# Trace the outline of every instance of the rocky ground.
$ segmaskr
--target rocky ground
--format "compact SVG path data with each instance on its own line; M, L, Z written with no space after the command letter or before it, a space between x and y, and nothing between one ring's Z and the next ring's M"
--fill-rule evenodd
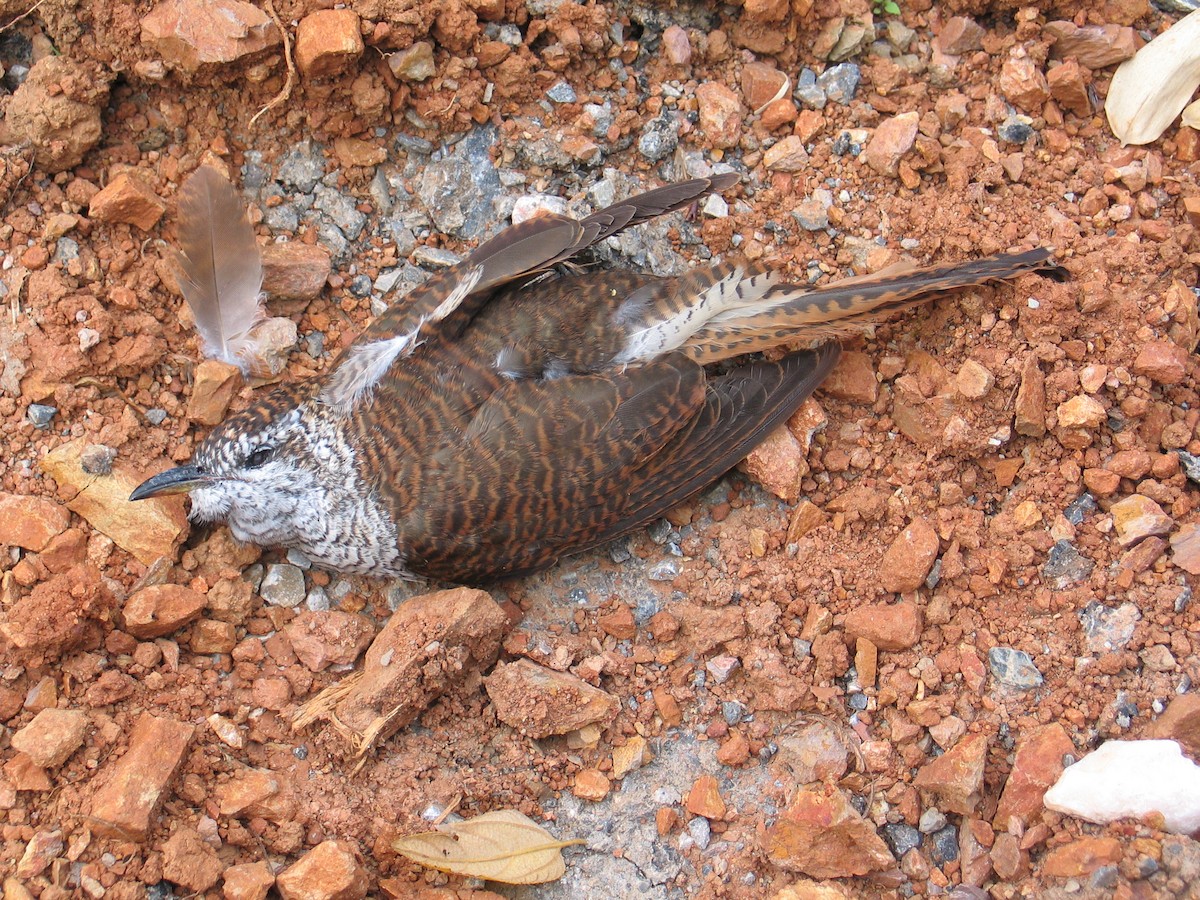
M1068 764L1108 740L1161 736L1200 755L1200 626L1191 592L1200 568L1200 412L1196 373L1200 133L1178 126L1147 148L1120 148L1100 110L1114 67L1173 19L1139 0L1021 6L1009 0L900 0L898 16L863 0L561 5L553 0L362 0L337 10L318 0L4 3L0 243L0 604L0 801L6 898L184 896L487 897L483 884L417 867L390 846L436 818L517 808L566 839L567 876L550 886L493 890L516 897L1200 896L1200 844L1154 818L1100 826L1044 808L1042 794ZM668 274L717 255L763 260L805 282L870 272L903 258L935 263L1048 243L1072 277L970 291L856 336L829 384L743 468L653 527L531 579L426 599L430 587L329 577L301 557L237 546L222 529L188 529L182 501L125 502L140 478L186 458L208 429L267 382L321 372L372 316L519 214L542 207L581 213L662 181L731 169L744 177L728 195L615 239L595 257ZM222 167L243 189L266 256L269 321L255 380L201 356L170 258L179 183L203 161Z

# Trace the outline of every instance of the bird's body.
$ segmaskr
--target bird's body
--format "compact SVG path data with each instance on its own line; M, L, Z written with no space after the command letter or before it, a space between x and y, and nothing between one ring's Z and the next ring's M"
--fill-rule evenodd
M193 465L155 476L134 495L147 496L185 484L192 493L194 519L227 521L237 539L270 546L298 547L318 566L347 572L477 582L529 573L651 521L695 494L741 459L813 391L837 360L837 343L715 373L709 364L798 340L829 337L945 290L1052 267L1044 249L945 267L854 279L817 290L793 286L764 270L724 264L669 279L616 270L579 275L554 275L552 267L616 231L730 186L734 178L719 176L669 186L576 221L557 215L509 228L457 266L430 279L374 322L325 375L278 389L218 427L198 449Z

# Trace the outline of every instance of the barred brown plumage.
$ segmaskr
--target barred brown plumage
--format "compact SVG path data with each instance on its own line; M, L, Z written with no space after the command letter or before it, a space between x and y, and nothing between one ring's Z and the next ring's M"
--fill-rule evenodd
M722 264L670 279L618 270L563 275L552 268L613 233L735 185L737 175L720 175L665 186L578 220L552 214L506 229L459 264L434 276L374 321L324 376L282 387L213 430L190 464L153 477L134 492L135 499L169 491L191 491L193 519L226 521L239 540L301 549L316 565L344 571L473 583L534 572L569 554L603 543L660 516L716 480L793 413L833 367L839 352L836 342L716 372L705 366L800 340L828 338L946 291L1037 271L1058 274L1049 250L1041 249L924 269L891 270L818 288L791 285L763 267Z

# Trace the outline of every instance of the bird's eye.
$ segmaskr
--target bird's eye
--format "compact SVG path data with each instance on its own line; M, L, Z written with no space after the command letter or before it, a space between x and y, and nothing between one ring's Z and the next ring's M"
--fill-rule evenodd
M266 446L261 446L252 451L246 460L245 466L252 469L260 467L271 459L273 452L273 448Z

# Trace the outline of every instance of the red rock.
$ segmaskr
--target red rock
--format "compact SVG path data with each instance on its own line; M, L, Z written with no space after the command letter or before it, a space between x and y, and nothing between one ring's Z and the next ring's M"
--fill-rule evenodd
M932 525L924 519L916 518L900 534L885 553L880 565L880 582L885 590L900 593L915 590L923 584L937 557L940 545L938 536ZM885 649L890 649L876 639L870 638Z
M982 39L986 33L982 26L969 17L957 16L946 20L934 38L933 44L940 52L948 56L959 56L972 51L982 49Z
M251 695L255 705L271 710L282 710L291 702L292 696L291 684L284 676L263 676L255 679L252 683Z
M719 763L729 766L736 766L744 764L750 757L750 749L749 742L740 732L734 731L729 738L718 750L716 755Z
M101 109L107 104L110 75L75 61L68 56L48 55L34 63L23 82L12 95L4 115L7 132L6 141L12 144L26 143L31 147L37 164L50 175L79 166L87 152L99 142L101 135Z
M193 653L205 655L217 653L230 653L237 644L237 636L236 629L233 624L212 619L200 619L195 624L188 638L188 647Z
M779 22L786 17L791 9L791 0L745 0L743 7L745 16L751 21L767 23Z
M1004 881L1009 882L1016 878L1026 866L1026 860L1020 849L1018 839L1005 831L997 836L990 853L992 866L998 876Z
M1168 534L1174 525L1174 520L1164 512L1160 506L1149 498L1139 494L1135 494L1113 504L1109 509L1118 539L1122 546L1129 546L1149 536L1160 536Z
M1054 723L1038 727L1023 736L1017 745L1013 767L1004 787L993 823L997 831L1006 831L1011 818L1015 817L1027 827L1035 823L1040 817L1043 795L1057 780L1064 770L1064 756L1076 753L1074 745L1061 724Z
M912 149L918 132L919 114L913 110L893 117L882 122L874 131L864 151L865 162L879 175L897 176L901 158Z
M1121 477L1136 480L1143 478L1150 470L1152 461L1149 453L1143 450L1125 450L1114 453L1105 463L1105 468Z
M379 165L387 160L387 149L376 142L362 139L342 136L334 139L334 153L339 163L343 168L360 167L367 168Z
M1092 103L1083 71L1076 60L1070 59L1046 72L1047 85L1051 95L1061 106L1081 117L1089 116L1092 111Z
M192 390L187 409L187 418L195 423L205 425L216 425L222 422L234 397L241 388L243 383L241 371L238 367L218 360L205 359L195 368Z
M797 120L799 112L796 106L790 99L784 97L770 102L763 108L760 118L761 125L768 131L773 131ZM802 142L806 139L798 135Z
M166 62L187 72L194 72L206 65L223 65L260 53L281 44L281 35L268 15L251 3L240 0L162 0L141 22L141 40L155 49Z
M786 502L793 502L799 497L801 480L810 470L802 447L794 435L783 425L769 434L738 466L765 489Z
M347 842L327 840L310 850L294 864L279 874L276 880L276 885L282 900L358 900L367 896L370 878L359 862L352 846Z
M29 841L15 870L16 877L25 880L34 878L46 870L62 854L65 847L62 830L37 831ZM13 896L13 900L21 900L25 897L33 897L27 892L10 894L11 884L6 884L5 888L6 900L8 896Z
M1061 404L1057 409L1058 425L1063 428L1078 428L1093 429L1097 428L1107 420L1107 412L1103 405L1093 398L1085 394L1080 394Z
M665 688L656 688L652 693L655 707L665 726L670 727L678 726L682 721L682 711L678 702Z
M26 654L45 657L57 657L79 646L98 645L101 638L101 622L109 622L115 598L101 579L100 572L92 566L80 565L60 575L55 575L40 583L29 594L14 600L0 620L0 633L16 648Z
M297 27L295 49L295 62L301 74L307 78L317 78L333 75L347 70L354 65L365 49L360 31L360 17L352 9L326 9L314 12L301 19Z
M940 809L973 816L981 798L984 772L989 741L986 735L979 733L965 737L949 750L921 768L912 782L918 789L936 795Z
M163 859L163 877L193 893L201 893L214 886L220 878L224 867L213 848L192 828L180 827L162 847Z
M237 864L226 869L223 874L223 895L226 900L265 900L270 888L274 886L275 879L268 864L264 862Z
M218 787L216 798L221 816L225 817L249 819L259 817L271 822L281 823L293 820L296 809L296 802L290 783L282 776L268 770L244 768L238 771L233 778Z
M107 186L94 196L89 206L89 217L95 221L106 223L121 223L133 225L143 231L151 231L165 211L165 206L154 191L138 177L123 172L114 178Z
M13 790L31 792L42 792L51 790L52 785L45 770L37 765L24 753L15 753L4 765L3 770L6 786Z
M741 74L741 90L746 103L751 110L757 112L777 97L787 82L787 76L774 66L764 62L758 61L745 64Z
M679 814L674 808L668 807L660 807L656 812L655 816L657 833L661 837L670 833L679 820Z
M686 31L678 25L670 25L663 31L662 42L663 51L672 65L685 66L689 64L692 52L690 42Z
M51 573L60 574L86 561L87 545L87 536L79 528L68 528L67 530L53 538L39 554L39 560Z
M1135 360L1133 368L1136 374L1143 375L1160 384L1171 385L1181 383L1187 377L1189 368L1189 354L1185 349L1170 341L1151 341L1142 346Z
M1175 740L1192 756L1200 756L1200 695L1193 693L1174 696L1166 710L1147 728L1147 737Z
M747 651L743 660L745 668L745 686L752 696L757 709L763 710L794 711L801 708L810 695L809 681L789 671L784 661L777 651L772 648L761 646L754 646Z
M487 593L466 587L423 595L406 601L392 616L366 652L362 678L335 708L338 721L360 735L370 732L381 741L417 717L432 702L467 673L491 666L499 654L501 640L509 627L509 618ZM380 718L388 720L387 727L377 731Z
M1037 114L1050 95L1046 79L1033 60L1026 56L1023 49L1018 49L1003 64L999 80L999 86L1002 94L1012 103L1023 111Z
M973 359L968 359L963 364L955 377L955 388L960 394L969 399L981 399L989 393L995 383L995 376L985 367Z
M612 695L590 685L573 675L544 668L524 658L513 663L500 663L485 680L487 692L496 708L498 718L524 734L536 739L555 734L564 734L594 722L609 721L619 711L620 701Z
M295 241L268 244L262 249L263 271L262 289L269 299L279 301L299 301L304 305L320 296L332 270L331 255L323 247ZM290 313L300 311L288 305L283 310Z
M631 609L623 603L619 603L613 613L598 617L597 623L604 632L619 640L631 640L636 636L637 628Z
M1045 416L1045 407L1046 399L1044 375L1041 370L1036 357L1031 353L1026 359L1022 368L1021 380L1014 406L1014 429L1019 434L1031 437L1041 437L1046 433Z
M11 742L13 748L28 755L35 764L44 768L55 768L67 760L83 742L88 726L87 714L79 710L48 708L38 713L30 723L12 735Z
M591 801L598 801L607 796L611 788L611 782L604 774L595 769L584 769L577 774L571 789L573 794L580 799Z
M793 135L785 137L770 147L763 155L763 164L769 171L776 172L793 173L802 171L808 166L809 156L801 139Z
M374 624L362 615L334 610L324 611L306 611L301 613L283 629L299 661L314 672L322 671L330 665L350 665L370 645L375 632Z
M893 604L873 604L856 608L847 615L844 626L848 634L868 640L880 649L893 651L907 649L915 645L920 639L923 625L921 611L915 603L901 601Z
M1041 871L1042 876L1066 878L1085 876L1099 868L1120 863L1123 855L1121 842L1115 838L1093 837L1083 837L1065 845L1057 847L1049 852L1043 861Z
M727 810L726 804L721 796L719 786L715 778L710 775L701 775L694 783L685 800L685 805L688 811L695 815L702 816L711 820L717 820L723 818Z
M0 492L0 544L18 547L35 552L43 551L53 539L67 530L70 520L70 514L67 509L52 501L36 497L17 495Z
M786 810L766 832L765 849L771 862L787 871L798 871L815 878L840 878L863 875L894 866L896 861L871 823L861 817L839 789L830 784L810 790L802 789L797 792Z
M89 824L95 834L120 840L145 841L150 831L152 818L188 748L194 732L193 726L168 718L143 713L136 723L130 736L128 748L121 758L107 768L103 782L92 798Z
M198 618L205 609L206 599L203 595L179 585L165 584L145 588L131 596L127 601L123 611L125 631L141 640L165 636L172 633Z
M1194 575L1200 574L1200 524L1194 523L1189 523L1182 526L1170 539L1170 544L1172 552L1172 562L1177 566Z
M1096 70L1112 66L1132 57L1141 45L1141 41L1132 27L1122 27L1116 24L1078 26L1069 21L1055 21L1047 24L1043 30L1055 42L1052 49L1054 56L1061 58L1073 58L1088 69Z
M712 148L725 149L736 146L741 136L744 111L736 94L726 86L715 82L705 82L696 89L700 126Z
M1120 476L1103 468L1090 468L1083 471L1083 479L1085 486L1095 495L1101 497L1108 497L1115 493L1120 487Z
M840 400L867 405L875 403L878 397L878 382L871 357L863 352L847 351L842 354L834 368L821 385L820 389L822 393Z

